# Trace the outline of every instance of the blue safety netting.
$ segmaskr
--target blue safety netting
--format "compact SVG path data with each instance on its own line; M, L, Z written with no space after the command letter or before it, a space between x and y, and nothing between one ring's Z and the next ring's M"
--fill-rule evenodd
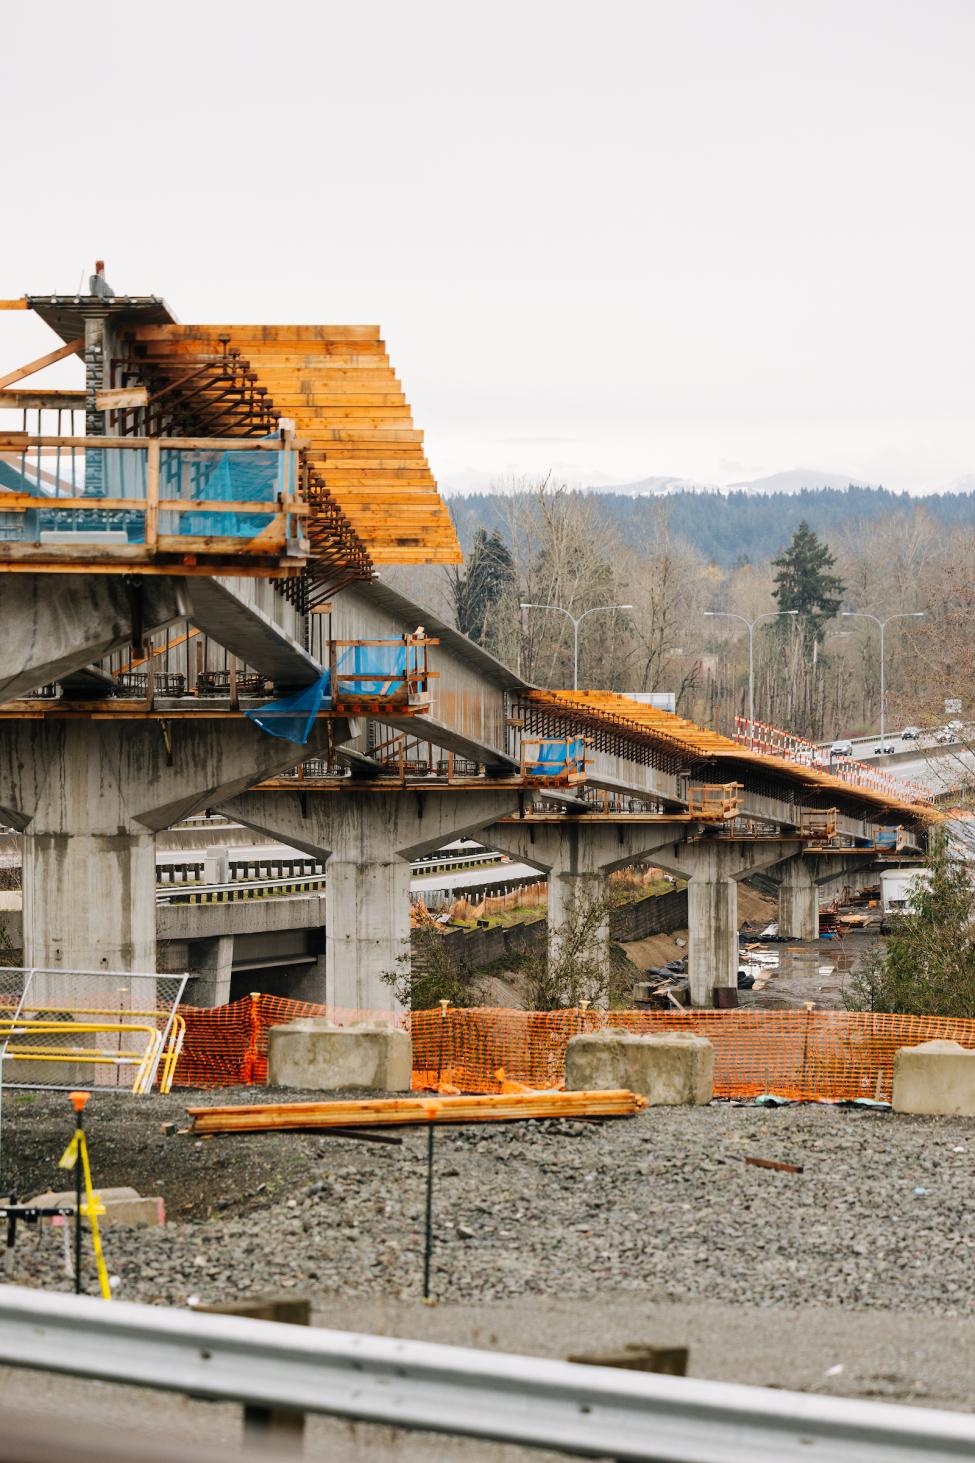
M337 659L337 679L342 692L348 696L363 695L376 696L389 695L402 688L407 673L407 647L404 642L386 645L357 644L347 648Z
M281 698L254 709L245 710L244 714L263 730L271 735L303 745L307 742L316 717L324 703L329 710L332 704L329 692L329 674L327 670L318 680L287 697Z
M581 736L565 740L544 741L540 743L535 760L528 764L527 770L530 775L539 776L554 776L564 771L571 765L580 763L583 755L583 738Z

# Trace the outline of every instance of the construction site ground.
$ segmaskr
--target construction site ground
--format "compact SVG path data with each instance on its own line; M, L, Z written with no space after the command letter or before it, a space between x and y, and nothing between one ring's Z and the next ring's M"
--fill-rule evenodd
M975 1196L975 1120L909 1118L877 1110L809 1104L772 1110L721 1103L698 1109L652 1109L633 1119L598 1124L552 1121L437 1129L435 1145L433 1308L421 1304L426 1133L401 1129L402 1146L381 1146L319 1134L276 1133L198 1138L162 1130L170 1122L186 1127L185 1104L299 1099L317 1094L239 1090L144 1099L96 1093L86 1113L96 1187L127 1185L165 1198L169 1222L163 1229L107 1229L104 1246L119 1298L171 1305L223 1301L271 1292L309 1296L317 1324L551 1355L632 1342L691 1345L691 1375L960 1408L975 1406L975 1382L966 1359L975 1338L970 1311L975 1237L968 1222ZM6 1093L3 1098L3 1185L23 1197L64 1185L57 1162L73 1126L66 1095ZM14 1283L68 1289L59 1234L21 1232L7 1278ZM427 1441L427 1451L333 1452L335 1457L512 1457L515 1451L477 1453ZM226 1408L203 1409L215 1440L240 1424ZM36 1379L3 1376L5 1395L14 1406ZM802 1174L773 1171L746 1163L749 1156L802 1165ZM45 1379L42 1387L65 1406L72 1384Z

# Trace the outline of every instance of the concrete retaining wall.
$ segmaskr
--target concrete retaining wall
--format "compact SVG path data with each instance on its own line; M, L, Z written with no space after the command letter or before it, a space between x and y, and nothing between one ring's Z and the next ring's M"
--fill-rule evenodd
M547 941L547 920L544 916L535 920L512 926L449 932L447 936L449 953L459 971L471 973L499 963L514 964L527 952L543 951ZM609 917L611 940L622 943L642 939L657 933L667 933L687 927L687 891L683 889L661 894L648 895L612 910ZM422 958L414 943L414 961Z

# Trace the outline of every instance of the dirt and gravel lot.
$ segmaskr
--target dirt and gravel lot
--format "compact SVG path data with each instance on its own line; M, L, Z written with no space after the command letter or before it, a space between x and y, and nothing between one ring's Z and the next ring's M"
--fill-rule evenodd
M873 1110L810 1105L771 1110L716 1102L705 1109L658 1109L606 1124L543 1122L439 1128L435 1147L436 1293L452 1303L493 1302L526 1295L584 1298L611 1292L656 1302L701 1299L712 1303L901 1310L917 1315L965 1316L970 1308L975 1235L969 1223L975 1197L975 1120L909 1118ZM143 1099L98 1094L86 1114L96 1185L126 1185L164 1197L170 1222L162 1230L109 1230L105 1243L110 1268L125 1298L174 1304L295 1287L323 1306L331 1296L407 1299L419 1295L426 1164L426 1133L401 1129L402 1146L382 1146L304 1133L196 1137L162 1132L167 1121L186 1126L186 1104L229 1100L226 1093ZM71 1111L64 1094L6 1095L3 1118L3 1186L24 1197L64 1181L56 1162L71 1132ZM50 1231L18 1241L11 1278L30 1284L61 1285L59 1240ZM749 1155L803 1165L801 1175L771 1171L746 1164Z
M421 1303L426 1133L401 1129L402 1146L380 1146L311 1134L255 1134L205 1139L162 1131L167 1123L186 1127L185 1105L272 1097L238 1091L146 1099L97 1093L86 1111L96 1186L128 1185L166 1199L169 1222L163 1230L107 1230L104 1247L118 1297L164 1304L225 1301L276 1290L310 1296L315 1324L553 1356L634 1341L690 1345L691 1375L969 1410L975 1403L975 1320L970 1319L975 1236L969 1221L975 1195L975 1120L907 1118L875 1110L812 1105L773 1110L719 1103L703 1109L659 1109L605 1125L547 1122L436 1130L434 1307ZM79 1418L164 1419L173 1437L233 1444L241 1429L237 1410L25 1373L0 1371L7 1405L64 1410ZM56 1163L73 1128L65 1094L7 1094L3 1098L3 1187L24 1197L64 1182ZM380 1458L527 1463L531 1454L318 1421L311 1422L306 1455L338 1461ZM66 1289L61 1239L51 1230L19 1236L9 1281ZM801 1175L752 1167L747 1155L803 1165Z

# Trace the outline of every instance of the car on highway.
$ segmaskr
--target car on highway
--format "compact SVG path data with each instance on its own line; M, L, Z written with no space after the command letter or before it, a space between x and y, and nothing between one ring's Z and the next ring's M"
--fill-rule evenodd
M912 725L905 727L901 734L901 738L906 741L917 740L921 737L921 728Z
M829 751L830 758L853 757L853 746L852 741L845 739L835 740L830 746Z
M883 741L878 741L874 748L874 754L876 756L893 754L895 750L895 743L886 737Z
M946 725L937 732L935 739L938 744L945 745L953 743L956 739L956 734L950 725Z

